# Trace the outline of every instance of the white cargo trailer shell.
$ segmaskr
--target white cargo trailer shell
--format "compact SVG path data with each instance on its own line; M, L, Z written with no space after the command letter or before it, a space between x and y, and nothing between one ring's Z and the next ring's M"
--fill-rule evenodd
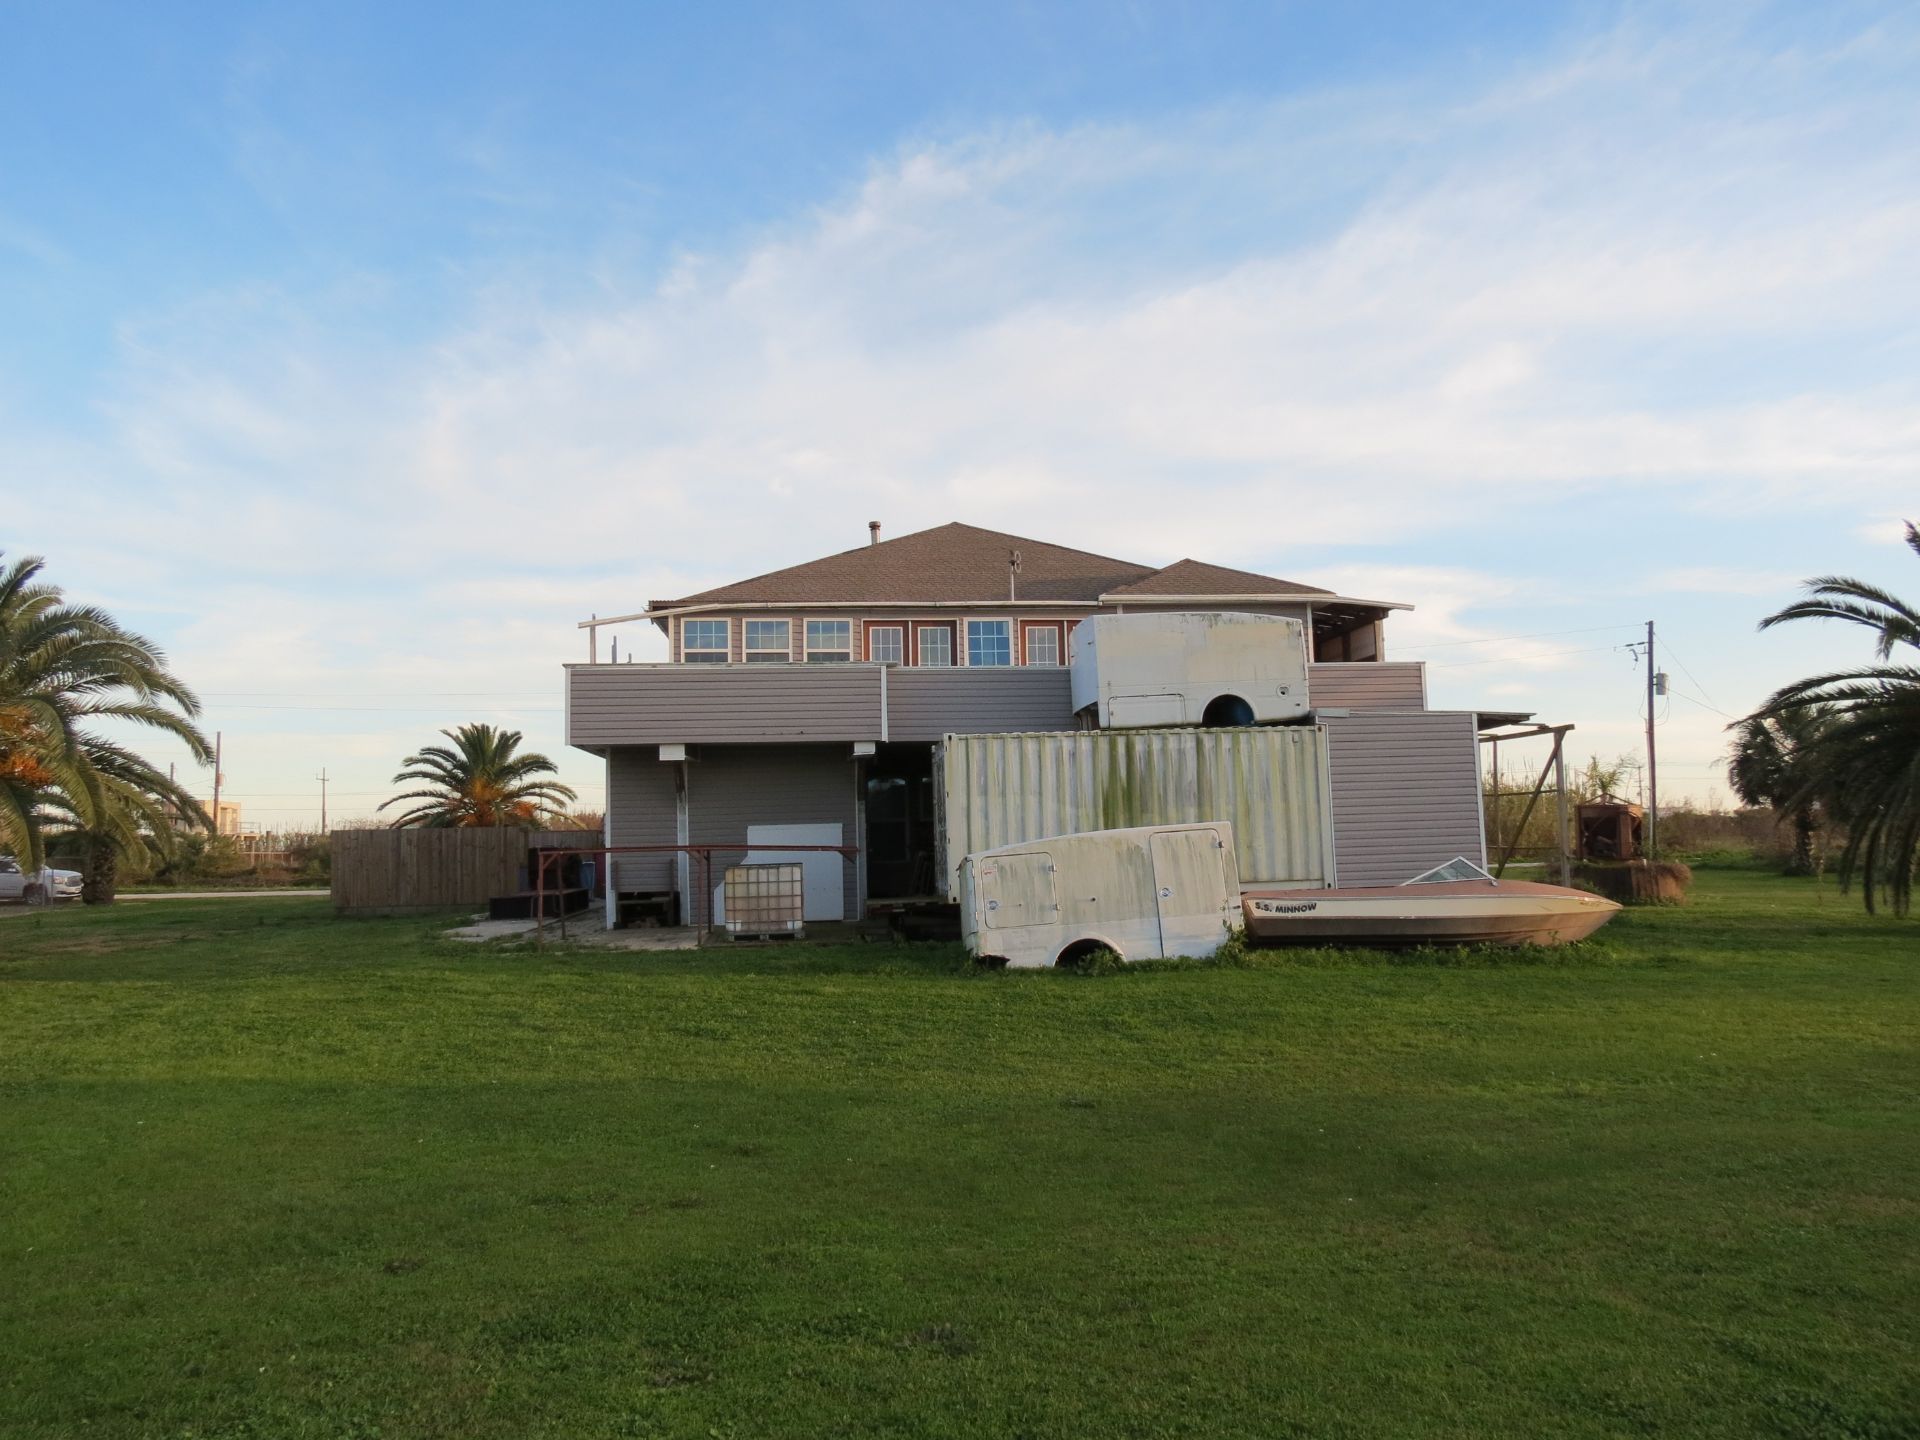
M1220 824L1141 827L1053 837L965 856L960 865L963 939L973 955L1001 959L1018 968L1046 967L1089 947L1106 947L1127 960L1212 955L1241 922L1240 888L1231 826Z
M1209 724L1222 725L1269 724L1300 720L1308 713L1307 646L1304 623L1294 618L1227 612L1176 613L1097 616L1081 622L1072 633L1071 699L1076 714L1091 712L1099 729Z
M1223 824L1233 827L1242 879L1249 885L1306 887L1332 884L1335 878L1326 734L1318 725L1277 727L947 735L935 749L934 774L938 859L945 898L959 901L959 867L963 856L1052 836L1144 826Z

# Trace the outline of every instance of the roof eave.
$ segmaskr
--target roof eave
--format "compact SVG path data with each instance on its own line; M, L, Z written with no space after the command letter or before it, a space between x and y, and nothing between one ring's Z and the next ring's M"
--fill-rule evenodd
M1000 610L1034 611L1052 608L1088 610L1098 608L1099 601L1050 598L1028 598L1011 600L916 600L912 599L860 600L718 601L689 605L654 605L644 611L577 622L577 628L589 629L614 624L648 620L658 622L673 617L713 612L770 611L787 615L841 609L858 611L889 610L920 612L935 610L977 611Z
M1321 606L1344 605L1386 610L1410 610L1414 608L1410 603L1387 601L1337 595L1330 592L1329 591L1193 595L1113 592L1100 597L1101 604L1161 603L1211 605L1231 603L1301 603Z

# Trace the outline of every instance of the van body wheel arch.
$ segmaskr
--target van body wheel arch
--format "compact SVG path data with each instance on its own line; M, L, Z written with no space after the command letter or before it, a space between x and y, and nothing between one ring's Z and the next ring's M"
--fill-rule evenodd
M1052 963L1055 968L1070 968L1082 962L1093 955L1103 951L1109 952L1125 961L1126 957L1118 946L1102 936L1079 936L1060 949L1054 957Z
M1212 728L1253 726L1256 722L1254 707L1250 702L1237 694L1223 693L1209 700L1203 711L1201 722L1203 726Z

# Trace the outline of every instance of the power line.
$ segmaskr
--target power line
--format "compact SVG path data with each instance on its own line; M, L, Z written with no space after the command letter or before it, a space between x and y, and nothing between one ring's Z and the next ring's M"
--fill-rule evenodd
M1714 706L1675 687L1669 685L1670 694L1686 700L1699 707L1721 716L1726 719L1738 723L1743 717L1732 715Z
M201 692L202 698L234 697L301 698L310 696L327 697L343 696L359 699L531 697L542 698L550 697L553 691L549 689L531 692L485 691L481 692L433 691L399 692L364 692L333 690L318 692L257 691L247 692Z
M1446 668L1461 668L1497 664L1510 664L1567 655L1595 653L1620 650L1618 644L1594 647L1587 647L1519 656L1503 656L1480 661L1450 662L1429 666L1433 669Z
M226 798L296 798L310 793L305 791L285 792L234 792L229 789L222 792ZM369 798L393 794L395 790L384 790L365 792L341 791L336 788L329 791L335 798ZM590 785L568 786L580 792L597 793Z
M209 708L221 710L241 710L316 713L443 713L448 707L436 705L393 707L370 706L278 705L220 703ZM480 708L519 714L563 714L565 707L531 707L497 704Z
M1666 642L1665 649L1673 658L1690 680L1692 680L1703 696L1707 696L1710 702L1710 691L1685 664L1684 659L1679 656L1670 642ZM1706 708L1716 709L1716 713L1726 713L1723 711L1718 711L1716 707L1709 703ZM1739 717L1728 716L1730 719Z
M1613 630L1628 630L1639 628L1630 621L1609 625L1515 635L1502 635L1448 642L1435 642L1428 644L1405 645L1397 644L1393 647L1395 653L1410 650L1422 650L1494 643L1536 638L1547 638L1573 634L1585 634Z

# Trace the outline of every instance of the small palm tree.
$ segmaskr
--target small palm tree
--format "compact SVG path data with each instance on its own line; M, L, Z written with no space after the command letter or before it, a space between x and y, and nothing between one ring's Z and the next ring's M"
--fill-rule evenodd
M68 605L60 589L39 579L45 561L30 555L0 568L0 844L33 869L43 864L46 826L63 825L92 837L87 853L118 854L170 841L175 820L210 827L208 816L185 790L130 752L89 732L85 722L102 719L127 721L175 736L202 762L211 759L211 747L194 722L200 707L191 691L167 671L164 653L96 607Z
M523 734L477 723L439 732L452 742L452 746L430 745L405 758L406 767L394 777L394 782L425 781L426 788L404 792L381 804L381 810L406 801L422 801L392 822L394 828L417 826L436 828L517 826L532 829L576 798L573 790L561 783L536 777L558 773L554 763L539 753L516 754Z
M1831 719L1824 707L1811 706L1771 716L1752 716L1729 727L1735 731L1728 767L1729 785L1745 804L1773 809L1780 820L1793 823L1794 844L1785 874L1807 876L1815 873L1814 841L1821 824L1821 806L1818 796L1819 741Z
M1874 633L1876 665L1814 676L1779 690L1754 715L1769 720L1811 710L1825 710L1829 718L1810 748L1812 763L1795 796L1823 795L1849 832L1838 864L1843 885L1859 875L1869 912L1882 894L1901 915L1909 909L1916 862L1920 857L1920 663L1890 663L1898 650L1920 652L1920 609L1865 581L1826 575L1809 582L1807 596L1761 621L1761 629L1802 619L1836 619L1864 626ZM1906 543L1920 556L1920 528L1907 524Z

